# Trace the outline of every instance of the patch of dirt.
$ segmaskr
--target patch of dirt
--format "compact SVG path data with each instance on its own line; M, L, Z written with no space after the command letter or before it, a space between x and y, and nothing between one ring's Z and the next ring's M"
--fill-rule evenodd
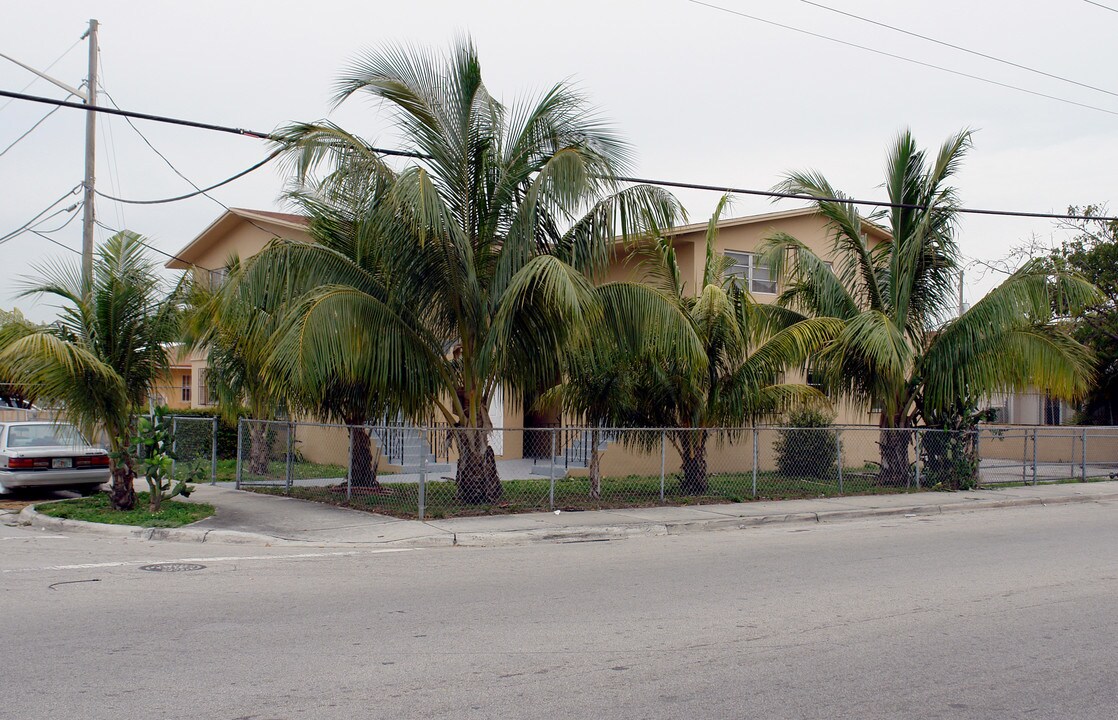
M29 505L39 501L33 500L0 500L0 510L9 510L17 512Z

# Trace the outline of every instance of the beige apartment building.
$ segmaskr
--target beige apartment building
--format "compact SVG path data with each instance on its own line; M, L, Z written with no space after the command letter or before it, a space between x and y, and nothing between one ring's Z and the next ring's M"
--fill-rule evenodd
M229 260L235 255L242 259L255 255L276 237L310 242L306 217L288 213L232 208L222 214L176 254L166 267L183 271L193 268L207 281L220 282L226 277ZM774 302L781 290L779 280L758 262L759 251L766 238L779 231L793 235L824 259L832 253L831 233L824 218L812 207L722 220L719 224L717 250L736 261L731 271L740 276L758 302ZM206 353L184 351L177 355L169 377L157 387L157 394L170 408L206 408L212 403L206 388ZM1030 393L997 397L991 402L1002 409L1001 423L1056 424L1070 420L1069 407L1052 408L1042 394ZM508 428L514 433L502 443L505 457L518 457L524 429L562 425L561 417L521 409L496 397L491 412L495 426ZM671 237L687 290L697 292L702 281L706 222L679 227ZM835 407L839 424L876 425L879 417L872 409L839 403ZM620 248L606 278L612 280L640 280L640 269L635 259ZM890 235L883 227L867 222L862 227L870 243L889 242Z

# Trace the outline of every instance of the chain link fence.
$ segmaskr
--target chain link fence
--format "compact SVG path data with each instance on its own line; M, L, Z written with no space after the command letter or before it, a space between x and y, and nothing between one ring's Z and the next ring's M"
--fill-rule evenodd
M890 429L860 426L816 428L772 427L695 429L545 428L483 430L409 425L349 426L245 419L238 427L237 487L279 493L403 517L437 518L461 515L691 504L972 488L1007 484L1110 479L1118 476L1118 428L982 428L978 430Z

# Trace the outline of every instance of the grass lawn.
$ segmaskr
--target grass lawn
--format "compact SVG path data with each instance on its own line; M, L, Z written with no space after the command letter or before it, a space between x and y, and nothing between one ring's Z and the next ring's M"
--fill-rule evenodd
M160 512L153 514L148 511L149 493L138 491L136 505L133 510L124 512L110 509L108 493L99 493L92 496L42 504L36 507L39 513L52 517L100 523L146 527L172 528L194 523L214 514L214 506L202 503L191 503L169 500L162 501Z
M348 469L343 465L325 464L297 461L293 467L293 479L303 479L332 478L345 479ZM286 467L284 460L274 460L269 462L267 475L255 475L249 472L247 463L243 469L243 480L259 480L265 477L280 480L285 479ZM218 460L217 467L217 481L235 482L237 461L234 459Z
M708 492L701 495L684 495L679 491L679 477L665 478L664 501L660 501L660 476L637 476L602 478L602 499L594 500L589 497L589 480L585 478L556 479L554 509L571 511L675 505L690 505L839 496L837 479L819 479L786 476L771 472L758 474L757 497L753 498L751 473L723 473L710 475ZM549 483L547 479L502 481L503 497L499 503L492 505L464 505L457 502L455 483L450 481L427 482L425 519L544 511L551 510ZM403 518L418 518L418 484L382 482L381 492L355 491L347 502L344 487L293 487L289 496L305 500L331 504ZM912 489L879 486L871 475L852 469L844 479L843 495L890 494L917 491ZM285 495L284 487L258 487L245 489L270 494Z

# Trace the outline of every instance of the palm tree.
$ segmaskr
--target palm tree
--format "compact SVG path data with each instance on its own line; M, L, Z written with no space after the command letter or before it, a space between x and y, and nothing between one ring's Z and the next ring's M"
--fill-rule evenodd
M323 163L330 169L323 183L308 183L298 198L317 226L336 234L337 244L278 242L250 260L244 282L258 303L284 304L284 320L273 342L273 373L304 387L330 387L340 379L361 387L367 404L425 419L433 414L452 426L459 457L456 481L461 501L475 503L493 502L502 492L488 435L493 426L488 407L499 388L506 399L522 399L562 376L563 349L593 321L620 311L663 313L648 290L626 285L598 292L590 280L607 267L615 239L673 225L681 210L671 195L650 186L620 187L615 178L627 158L627 147L594 112L582 95L565 83L506 107L486 91L476 51L468 40L459 43L449 58L393 47L364 54L339 79L336 103L363 92L391 107L403 144L416 156L413 164L394 170L365 141L329 123L295 125L283 131L281 142L294 162L297 179L304 180Z
M712 427L740 428L745 424L798 405L823 402L823 395L807 385L783 382L784 371L801 365L835 335L842 324L828 318L811 319L796 317L790 323L788 313L776 307L756 303L736 278L727 274L731 261L716 252L718 223L729 199L723 196L708 224L702 288L693 296L683 284L671 238L661 238L644 248L642 265L663 298L687 318L689 329L702 351L696 357L680 352L644 352L632 369L634 387L624 394L634 402L626 412L629 422L638 426L668 428L667 437L681 456L683 475L680 489L687 494L705 494L708 486L707 445ZM639 441L642 435L631 436Z
M214 284L212 275L206 280L196 277L190 285L183 324L184 340L191 348L205 349L207 356L207 386L224 421L236 426L244 409L250 419L271 419L285 402L284 393L269 382L265 370L268 361L267 344L275 325L274 316L242 302L240 297L230 289L236 286L227 277L237 278L243 270L238 256L232 256L227 263L228 273L223 284ZM249 472L260 475L268 473L267 425L253 422L249 427Z
M959 205L957 192L949 183L971 145L971 133L963 130L947 139L934 156L926 155L907 130L895 140L887 155L885 188L893 208L865 219L824 176L816 172L792 172L778 189L829 198L815 202L819 212L828 221L833 239L834 269L793 236L778 233L769 239L764 259L788 280L778 304L805 317L841 319L844 328L835 341L813 361L830 385L858 403L881 408L881 482L900 485L908 479L910 433L893 430L911 427L921 418L938 422L991 393L1033 386L1046 388L1054 397L1072 399L1081 395L1090 380L1090 354L1053 318L1073 312L1097 296L1097 291L1081 278L1037 262L1025 265L960 317L953 318L960 267L956 234ZM886 222L892 239L872 245L863 230L866 220Z
M21 322L8 323L0 333L0 374L9 375L22 385L35 388L38 399L63 406L66 417L91 437L106 436L111 450L111 506L123 511L135 506L134 463L130 448L136 414L141 411L155 382L168 371L168 347L178 336L181 286L166 292L156 264L145 256L141 236L125 231L110 237L97 252L91 282L83 281L79 264L52 264L42 267L42 279L28 286L22 296L41 294L63 301L58 319L45 327Z

